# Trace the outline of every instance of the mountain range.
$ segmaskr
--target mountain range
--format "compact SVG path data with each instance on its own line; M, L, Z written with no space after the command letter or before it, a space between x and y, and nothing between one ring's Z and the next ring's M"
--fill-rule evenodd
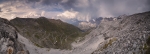
M16 17L16 18L9 21L7 19L1 18L0 19L0 54L150 54L150 10L149 12L139 13L127 16L122 16L114 18L101 18L92 19L91 21L87 22L79 22L77 23L81 26L75 26L71 24L69 24L58 19L49 19L44 17L34 18L22 18ZM92 26L88 24L95 24L94 27L89 27L85 25L87 25ZM91 28L93 29L88 29Z

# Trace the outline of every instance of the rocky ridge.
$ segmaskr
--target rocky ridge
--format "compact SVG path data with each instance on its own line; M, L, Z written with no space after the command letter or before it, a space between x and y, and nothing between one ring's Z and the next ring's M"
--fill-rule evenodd
M10 22L5 19L1 18L0 19L0 54L29 54L28 50L24 47L24 44L23 44L18 41L18 37L16 29L14 28Z
M98 25L99 34L101 34L105 37L105 41L99 44L99 47L91 54L144 54L148 53L147 50L148 48L149 50L149 46L147 42L147 41L150 36L150 12L146 12L144 13L140 13L124 17L124 18L117 20L113 21L101 22L99 26Z

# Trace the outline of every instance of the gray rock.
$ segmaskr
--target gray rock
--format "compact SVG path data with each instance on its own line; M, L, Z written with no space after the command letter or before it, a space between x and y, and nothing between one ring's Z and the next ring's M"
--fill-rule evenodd
M114 54L114 51L117 54L144 54L145 52L145 51L142 46L144 46L145 43L146 45L146 41L147 39L150 35L150 33L145 31L150 31L150 12L144 12L146 13L141 13L128 16L127 16L122 19L117 20L113 21L101 22L101 23L97 29L99 29L102 27L103 29L100 30L102 31L100 31L98 32L105 33L105 35L109 35L108 34L111 36L107 36L111 38L115 37L118 39L115 41L113 41L111 45L109 45L101 51L98 50L101 48L103 48L104 45L108 43L104 41L102 45L100 45L98 49L96 51L95 50L93 54L95 53L100 54ZM111 28L112 28L114 27L119 29L111 30ZM103 31L105 32L100 32ZM113 52L111 53L108 52Z
M18 42L17 38L18 38L17 32L13 26L9 23L10 22L5 19L0 18L0 54L29 54L29 53L24 46L24 44L23 44L19 42Z

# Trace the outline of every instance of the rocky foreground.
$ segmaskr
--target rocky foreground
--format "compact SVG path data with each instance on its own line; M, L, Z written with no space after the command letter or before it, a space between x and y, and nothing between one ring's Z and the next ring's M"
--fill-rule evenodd
M5 19L0 18L0 54L29 54L28 50L25 48L24 44L23 44L18 41L18 37L16 29L12 26L10 22Z
M98 45L100 46L92 53L95 54L149 54L149 50L148 52L149 47L150 29L150 12L144 12L146 13L141 13L128 16L124 17L121 19L119 19L115 21L109 21L101 22L101 23L98 28L99 28L99 33L104 35L103 36L105 37L105 41Z

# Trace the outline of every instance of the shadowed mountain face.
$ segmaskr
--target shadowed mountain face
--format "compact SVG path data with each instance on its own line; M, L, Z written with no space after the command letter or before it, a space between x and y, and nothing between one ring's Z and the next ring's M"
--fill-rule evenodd
M36 46L41 47L52 48L67 49L71 49L71 43L78 37L83 37L84 35L82 31L76 27L70 24L65 23L60 20L49 19L42 17L36 19L30 18L16 18L10 21L18 30L20 34L32 41Z

